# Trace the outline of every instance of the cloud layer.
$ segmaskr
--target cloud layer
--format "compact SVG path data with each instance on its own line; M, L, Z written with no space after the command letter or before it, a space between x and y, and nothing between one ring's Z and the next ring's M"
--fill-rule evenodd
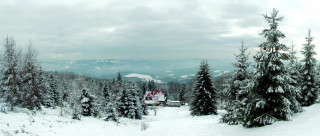
M236 53L242 39L245 41L247 47L253 48L264 40L258 35L267 25L261 15L265 13L269 13L273 8L278 8L281 15L285 16L284 22L280 24L280 28L288 37L281 42L288 44L294 43L300 48L309 27L313 30L313 35L316 37L315 44L320 43L319 25L320 21L317 17L318 9L312 1L275 1L236 0L224 1L176 0L164 1L160 0L150 1L122 0L107 0L109 1L97 0L90 1L84 0L68 0L60 1L50 0L46 1L36 0L11 0L11 1L0 1L0 36L5 37L6 34L14 36L19 46L25 46L28 41L32 40L34 44L39 51L39 56L41 60L66 60L111 58L118 59L177 59L200 58L229 59L233 59L233 54Z

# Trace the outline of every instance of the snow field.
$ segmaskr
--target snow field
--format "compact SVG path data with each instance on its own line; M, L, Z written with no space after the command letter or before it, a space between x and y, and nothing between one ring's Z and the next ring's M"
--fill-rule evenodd
M303 136L320 136L319 126L320 118L320 104L316 104L309 107L304 108L305 111L294 115L292 121L280 121L268 126L257 128L245 128L240 125L228 125L220 122L221 115L225 111L218 111L220 115L198 116L190 116L189 106L175 107L159 107L156 117L153 111L149 111L150 115L143 118L143 120L135 120L123 118L120 118L120 123L109 122L103 121L103 118L99 119L91 117L83 117L81 121L71 119L70 115L59 117L60 109L50 109L44 108L44 110L39 112L33 113L27 110L22 110L15 112L11 112L8 114L0 113L0 135L3 136L82 136ZM146 128L141 129L142 126Z
M59 116L61 110L57 109L49 109L45 108L42 112L38 112L34 117L29 113L12 113L6 114L0 113L0 136L9 136L13 135L22 136L125 136L129 134L132 136L141 136L140 127L140 121L123 118L120 119L121 123L118 124L113 122L107 122L102 120L104 119L99 119L91 117L83 117L81 121L71 119L71 116Z
M304 108L304 112L295 114L292 121L281 121L277 122L272 125L256 128L245 128L241 125L228 125L224 123L220 123L221 114L225 111L218 111L219 115L215 116L208 116L192 117L188 109L189 107L185 106L178 108L161 108L155 117L152 113L147 118L148 123L150 127L144 133L145 135L156 136L175 136L179 135L184 136L320 136L320 123L320 104L316 104L309 107Z

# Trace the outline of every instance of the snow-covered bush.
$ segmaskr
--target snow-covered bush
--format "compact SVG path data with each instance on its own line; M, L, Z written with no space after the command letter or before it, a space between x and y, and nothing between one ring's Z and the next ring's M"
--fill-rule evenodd
M80 98L80 104L82 109L82 113L80 113L84 116L90 116L94 115L94 105L93 101L95 97L89 93L88 93L86 89L83 89L82 92L82 94Z
M8 113L8 111L10 107L11 106L6 103L0 103L0 112L4 113Z
M73 108L72 115L72 119L80 120L81 118L81 111L79 106L74 106Z

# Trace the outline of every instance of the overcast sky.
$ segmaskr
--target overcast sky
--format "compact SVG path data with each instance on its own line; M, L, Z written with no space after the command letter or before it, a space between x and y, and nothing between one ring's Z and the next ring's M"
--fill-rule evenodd
M290 45L293 41L299 51L305 42L304 37L306 36L308 28L312 28L312 34L315 38L313 43L316 44L316 51L320 56L320 20L319 15L320 11L319 4L312 1L306 0L297 1L291 0L276 0L272 1L262 0L210 0L206 1L202 0L146 0L142 1L134 0L63 0L59 1L55 0L2 0L0 3L0 35L3 39L7 34L14 37L18 46L24 49L30 39L39 52L39 59L43 61L48 60L68 60L91 59L184 59L197 58L220 59L234 59L233 54L237 53L242 38L251 53L259 43L265 41L259 34L263 29L268 27L262 15L271 12L273 8L277 8L280 15L285 17L279 28L287 37L280 42Z

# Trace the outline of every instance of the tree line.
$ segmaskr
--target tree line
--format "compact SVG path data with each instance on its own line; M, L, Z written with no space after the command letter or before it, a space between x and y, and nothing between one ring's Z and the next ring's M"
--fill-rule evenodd
M2 112L13 111L17 107L27 108L31 110L41 110L42 106L50 108L60 108L60 115L63 116L64 114L71 115L73 119L79 119L83 116L103 117L107 120L118 121L118 117L125 117L135 119L142 119L142 116L148 114L146 106L143 100L144 91L142 86L136 82L123 80L119 72L117 79L110 80L88 77L71 73L44 72L42 69L40 64L37 59L37 52L32 46L31 41L25 50L17 48L15 41L12 37L7 36L4 41L3 45L4 49L1 58L0 85L0 108ZM150 81L148 85L149 86L144 89L155 88L155 83Z
M253 70L249 71L250 64L248 61L248 55L242 41L239 53L235 56L236 62L233 64L235 68L234 72L225 76L220 85L223 89L219 93L215 85L214 87L210 71L210 68L206 60L201 63L199 72L197 73L193 91L194 91L190 108L192 115L202 115L217 114L218 101L218 97L225 98L224 102L220 102L220 106L228 112L222 116L222 121L229 124L241 124L245 127L256 127L269 125L277 121L286 120L291 120L293 113L302 112L302 106L309 106L317 102L320 84L319 69L317 71L317 62L313 55L317 55L314 50L315 46L312 42L311 30L309 29L306 37L306 41L301 52L305 57L299 62L293 44L290 48L284 44L280 43L280 39L286 37L278 28L279 23L284 18L278 16L278 10L274 9L270 15L265 14L264 17L270 27L263 30L260 35L264 37L265 41L257 46L261 49L254 56L255 63L253 66Z

